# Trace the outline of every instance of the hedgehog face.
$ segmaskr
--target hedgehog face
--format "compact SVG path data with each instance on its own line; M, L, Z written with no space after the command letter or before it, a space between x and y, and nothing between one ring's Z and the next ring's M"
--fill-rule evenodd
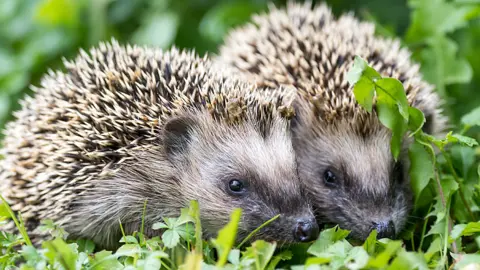
M408 173L408 157L404 154L395 162L390 151L390 133L386 128L380 127L368 134L361 134L355 131L345 122L340 122L336 125L322 127L317 122L314 128L304 128L298 129L294 143L298 158L299 174L311 196L319 223L328 223L339 224L341 228L351 230L350 236L362 240L366 238L373 229L377 230L379 238L387 237L394 238L404 227L412 202Z
M279 119L273 120L266 132L260 132L258 128L260 123L252 119L237 125L228 125L215 120L211 116L200 113L194 116L190 115L172 120L165 125L166 135L165 143L169 159L177 170L176 174L180 182L185 201L195 200L199 202L203 227L207 236L212 236L228 222L231 211L235 208L242 208L242 218L238 233L240 239L244 238L253 230L271 218L279 214L279 218L260 231L255 237L258 238L286 243L301 241L311 241L317 238L319 230L313 212L305 199L297 173L294 153L286 121Z

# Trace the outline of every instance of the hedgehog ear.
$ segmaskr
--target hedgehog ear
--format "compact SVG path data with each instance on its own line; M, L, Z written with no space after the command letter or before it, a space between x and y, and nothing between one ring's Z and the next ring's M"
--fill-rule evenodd
M311 111L306 103L300 100L296 99L293 103L292 105L294 109L295 113L295 115L291 120L290 125L292 132L295 132L295 130L299 129L299 125L303 127L308 126L312 116L311 115Z
M163 141L166 151L168 155L179 153L187 150L192 136L192 131L196 125L194 118L186 116L182 116L178 117L174 117L170 119L165 123L164 128L164 132Z

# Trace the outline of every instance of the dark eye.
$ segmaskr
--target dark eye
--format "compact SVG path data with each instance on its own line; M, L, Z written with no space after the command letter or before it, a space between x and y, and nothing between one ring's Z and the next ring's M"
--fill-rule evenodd
M326 170L324 173L323 178L324 176L324 183L329 186L336 186L336 178L335 174L331 171L330 170Z
M229 181L228 186L230 192L235 195L242 195L246 192L246 188L244 182L241 180L235 179L233 179Z

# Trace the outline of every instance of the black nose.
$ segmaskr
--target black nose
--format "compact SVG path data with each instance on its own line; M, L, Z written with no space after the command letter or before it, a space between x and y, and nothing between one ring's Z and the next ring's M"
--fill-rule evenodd
M319 232L319 227L315 219L298 219L293 231L294 239L301 242L309 242L314 240L318 238Z
M395 229L393 221L389 220L391 221L373 222L374 226L371 230L376 229L377 231L377 239L386 238L394 238L395 236Z

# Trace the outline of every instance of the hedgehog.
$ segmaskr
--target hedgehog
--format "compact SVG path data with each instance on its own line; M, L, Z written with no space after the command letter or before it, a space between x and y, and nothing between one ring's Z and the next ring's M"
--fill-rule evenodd
M363 240L375 229L380 237L395 238L404 230L412 207L413 194L410 188L408 148L412 141L404 140L398 161L394 158L390 150L391 132L380 123L376 114L366 112L355 100L351 85L347 84L346 75L353 64L355 55L359 55L384 76L397 78L404 86L408 102L422 111L426 118L423 130L436 136L444 132L447 120L442 111L442 102L432 86L422 79L418 65L410 60L410 52L400 46L399 40L375 36L375 28L372 23L359 21L351 12L336 18L326 3L313 6L308 2L303 4L288 2L286 9L271 7L268 13L253 16L253 22L230 31L217 55L213 57L216 67L228 70L231 75L255 83L260 87L273 88L287 85L296 87L300 97L294 105L296 113L291 125L300 178L309 194L319 223L336 224L351 231L350 237Z
M42 80L40 87L32 87L36 94L21 101L22 109L15 113L16 121L7 124L2 152L5 158L1 162L1 190L15 211L20 212L28 230L37 242L47 237L40 229L40 221L48 219L63 228L72 239L84 238L91 239L100 247L115 248L121 238L120 221L127 234L140 230L144 203L146 200L145 235L153 236L152 224L164 217L178 216L181 209L195 199L199 203L202 227L206 238L213 237L229 220L229 213L235 208L243 209L238 231L238 240L245 238L248 233L276 215L281 217L259 231L255 238L288 243L312 241L318 236L319 228L298 176L289 125L292 101L296 92L286 87L280 87L269 92L257 90L254 85L229 78L213 70L211 62L205 57L201 58L192 51L173 48L167 51L152 48L120 44L114 40L90 49L90 54L82 50L74 61L64 60L66 71L49 71Z

